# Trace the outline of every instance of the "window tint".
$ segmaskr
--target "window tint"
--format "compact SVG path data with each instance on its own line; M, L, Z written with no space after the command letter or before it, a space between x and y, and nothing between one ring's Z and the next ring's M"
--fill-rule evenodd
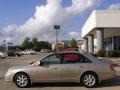
M54 55L51 55L47 57L40 62L43 64L60 64L60 57L61 59L60 55L56 54L52 54Z
M64 54L63 61L63 63L67 64L74 63L80 63L79 55L77 54Z
M81 64L82 63L91 63L91 61L89 59L82 55L80 55Z

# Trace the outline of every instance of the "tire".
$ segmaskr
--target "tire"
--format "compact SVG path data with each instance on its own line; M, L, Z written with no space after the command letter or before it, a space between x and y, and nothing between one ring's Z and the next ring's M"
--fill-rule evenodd
M30 80L28 75L24 73L18 73L15 77L14 82L15 80L15 85L20 88L25 88L29 86L30 84Z
M91 72L89 73L85 73L82 77L82 83L85 87L89 88L96 87L99 83L99 81L97 75Z

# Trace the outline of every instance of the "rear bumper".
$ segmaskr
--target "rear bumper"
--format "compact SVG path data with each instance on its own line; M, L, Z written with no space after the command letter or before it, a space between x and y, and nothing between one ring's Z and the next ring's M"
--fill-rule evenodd
M116 71L111 71L106 73L101 75L99 79L100 79L100 82L106 80L112 79L116 77L117 76Z

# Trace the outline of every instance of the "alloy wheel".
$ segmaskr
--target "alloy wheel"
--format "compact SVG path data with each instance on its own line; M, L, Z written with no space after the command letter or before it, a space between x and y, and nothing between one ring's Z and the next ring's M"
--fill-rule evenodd
M22 73L18 73L20 74L16 75L15 82L16 86L20 87L21 88L27 87L29 84L29 78L26 74Z
M100 82L99 81L96 75L92 73L88 73L83 76L82 81L84 85L84 86L89 87L87 88L98 86L96 85Z

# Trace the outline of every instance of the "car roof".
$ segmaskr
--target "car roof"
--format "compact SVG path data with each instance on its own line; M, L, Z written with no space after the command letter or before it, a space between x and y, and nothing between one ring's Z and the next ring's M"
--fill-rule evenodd
M48 56L54 54L65 54L69 53L67 54L72 53L70 54L74 53L83 55L88 58L93 62L98 62L99 64L100 61L95 59L97 59L97 58L93 56L86 52L82 51L64 51L60 52L52 52L47 54L46 56Z
M77 54L84 53L86 52L76 51L61 51L63 52L58 52L54 53L54 54L58 53L56 54L60 54L71 53L76 53Z

